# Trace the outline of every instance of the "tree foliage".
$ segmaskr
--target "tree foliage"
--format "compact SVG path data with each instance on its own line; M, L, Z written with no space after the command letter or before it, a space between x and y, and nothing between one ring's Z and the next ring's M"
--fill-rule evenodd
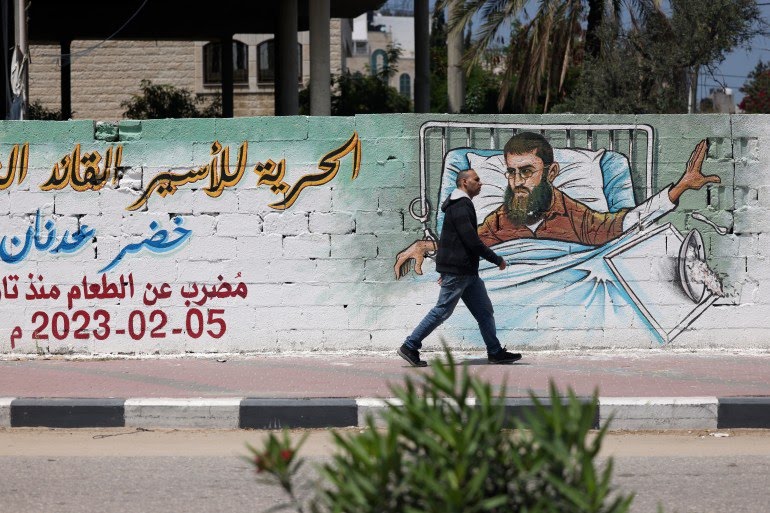
M63 120L63 118L61 110L51 109L45 107L39 100L35 100L28 105L28 119L33 120L52 120L56 121Z
M411 108L410 100L393 87L389 86L387 81L398 72L398 62L402 52L401 48L396 45L389 45L386 49L386 57L384 66L372 71L367 65L367 73L353 72L346 71L332 79L331 115L348 116L358 114L389 113L409 112ZM300 93L300 113L308 115L310 111L310 95L309 88L305 88Z
M303 502L292 480L301 461L296 458L297 448L287 439L271 435L262 450L251 448L252 462L260 476L266 475L288 493L291 507L303 512L305 503L312 512L364 513L444 512L621 513L628 511L633 497L617 493L611 485L612 463L610 459L599 469L595 463L607 426L589 437L596 420L598 401L596 395L588 402L580 401L571 389L564 398L552 383L547 401L531 396L534 407L521 418L512 419L506 413L505 390L494 393L490 384L470 375L466 366L456 365L447 350L446 361L434 361L430 373L392 389L397 402L389 405L382 417L383 426L378 426L370 415L366 429L356 434L333 433L337 450L331 461L320 468L324 480L317 495Z
M131 99L121 102L121 106L125 108L124 116L129 119L197 118L221 117L222 108L221 103L221 96L217 95L208 101L203 95L193 95L189 90L165 84L154 84L149 80L142 80L140 84L141 94L132 95Z
M695 70L707 71L723 61L727 53L736 47L746 45L761 29L763 25L755 0L670 0L671 13L667 13L651 0L639 0L637 9L632 13L630 26L622 27L618 20L606 20L599 33L601 48L597 57L588 57L582 66L574 88L556 111L622 113L671 113L686 112L689 86L688 75Z
M594 113L598 112L611 114L634 113L677 113L686 111L686 86L685 77L681 68L671 68L658 60L643 58L629 37L612 35L600 35L602 42L600 57L588 57L581 67L573 88L563 102L555 106L553 112ZM616 34L615 28L606 25L600 33L609 32Z
M449 22L449 31L458 26L466 27L475 16L485 20L464 58L469 73L486 59L490 48L501 48L501 27L513 20L513 29L503 64L497 106L502 111L509 92L515 112L547 112L564 101L556 110L580 112L682 112L687 105L688 75L711 70L734 48L746 45L763 27L756 0L670 0L665 3L659 0L437 0L438 9L453 5L453 15Z
M506 103L501 108L498 103L502 80L500 76L496 74L492 71L476 64L469 72L466 81L466 92L465 101L462 112L469 114L491 114L503 112L511 112L510 94L506 99Z
M360 114L409 112L411 108L411 101L385 82L371 75L366 75L359 72L354 73L346 72L335 78L335 86L336 90L331 99L331 105L332 115L346 116Z
M334 85L336 90L331 99L332 113L336 115L348 115L372 113L388 113L409 112L411 108L410 100L394 88L388 85L389 79L398 73L398 63L403 50L397 45L389 44L386 49L386 58L383 66L374 70L368 68L368 74L346 72L335 79Z
M746 83L739 89L745 95L738 107L748 114L760 113L770 113L770 63L764 63L760 60L755 68L749 75Z
M448 75L447 30L447 26L443 10L438 10L433 13L431 30L429 42L430 60L430 108L431 112L442 113L448 112L449 108L448 99L448 88L447 79Z
M745 45L755 36L760 33L764 23L760 15L756 0L670 0L671 14L667 15L663 10L650 4L649 0L640 4L640 19L645 21L646 30L640 31L636 43L642 53L648 51L648 58L660 59L672 67L685 68L699 66L711 66L723 62L727 53L734 48Z
M505 57L504 50L488 50L484 65L476 64L468 71L465 84L465 97L462 112L476 114L506 112L510 112L511 107L509 97L502 110L497 107L497 103L501 87L501 77L492 70L501 64ZM448 111L448 86L447 82L448 64L447 41L448 37L447 26L443 10L438 10L433 13L432 25L430 37L430 51L431 73L430 81L431 95L431 112L443 113ZM466 47L471 43L465 40ZM469 37L471 30L466 30Z
M503 110L508 97L511 92L513 108L519 112L547 112L554 101L564 95L568 68L581 58L584 31L581 24L586 10L585 0L540 0L535 7L534 15L516 26L504 61L498 100L498 110ZM521 18L528 0L438 0L435 7L440 10L452 3L454 9L452 17L449 21L449 30L468 25L475 16L480 16L484 21L476 37L466 52L464 59L466 69L471 70L475 65L482 64L489 49L502 46L503 38L499 35L502 25Z

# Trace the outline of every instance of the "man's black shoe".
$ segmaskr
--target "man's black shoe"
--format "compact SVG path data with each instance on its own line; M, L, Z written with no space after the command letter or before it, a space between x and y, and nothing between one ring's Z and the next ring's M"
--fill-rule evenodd
M414 367L423 367L427 366L427 362L420 360L419 351L410 348L403 344L397 351L397 353Z
M507 364L512 363L521 359L523 356L519 353L514 353L508 352L504 347L501 351L493 355L488 355L488 364Z

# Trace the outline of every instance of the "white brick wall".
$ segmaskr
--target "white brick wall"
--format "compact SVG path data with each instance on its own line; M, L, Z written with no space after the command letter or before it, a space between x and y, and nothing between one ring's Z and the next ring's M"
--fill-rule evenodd
M325 259L330 257L330 238L328 234L301 234L294 236L286 236L283 240L283 257L289 259L313 259L320 258Z
M263 228L266 233L278 233L282 235L299 235L308 232L308 215L304 213L278 212L265 215L263 223Z
M353 213L337 212L311 212L309 218L309 230L314 233L343 234L347 234L352 233L355 229L355 223Z

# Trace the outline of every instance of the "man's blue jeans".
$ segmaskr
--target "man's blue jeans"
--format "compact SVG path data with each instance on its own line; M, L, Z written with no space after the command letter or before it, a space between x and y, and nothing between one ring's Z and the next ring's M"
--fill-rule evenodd
M451 316L460 299L462 300L477 321L489 355L493 355L499 352L502 348L497 336L492 304L485 287L483 280L477 275L458 275L446 273L442 273L441 289L437 303L418 325L410 336L405 339L405 346L418 351L422 346L422 340L435 330L438 326Z

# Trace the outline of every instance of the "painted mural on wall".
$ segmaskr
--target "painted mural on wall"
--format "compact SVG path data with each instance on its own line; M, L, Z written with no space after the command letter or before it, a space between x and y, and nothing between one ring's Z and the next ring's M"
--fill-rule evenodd
M499 325L516 334L506 341L515 346L526 342L527 331L543 325L539 317L547 310L552 329L596 329L644 326L655 341L670 342L724 295L721 279L708 265L705 244L697 227L683 233L664 218L676 209L683 194L704 194L710 184L720 184L720 176L703 174L702 167L709 150L709 140L698 142L677 181L654 191L654 128L647 125L542 125L428 122L420 130L421 194L408 206L413 218L421 222L425 236L397 254L394 267L396 280L413 270L421 276L426 259L435 254L443 219L440 208L433 212L427 184L436 179L439 185L435 205L441 205L454 189L457 173L474 168L483 183L480 194L473 199L479 221L478 232L482 241L505 259L508 267L504 271L482 260L480 272L490 292ZM432 136L433 147L441 146L440 169L430 169L429 147ZM694 211L691 218L710 224L723 236L728 230L712 223L704 213ZM448 136L453 130L467 136L454 148Z
M19 143L0 145L0 157L9 148L5 169L0 161L0 191L7 191L7 200L18 215L6 216L0 229L0 304L5 323L0 329L0 346L24 352L101 351L97 344L110 342L109 352L164 351L163 344L182 350L190 340L213 344L229 337L242 340L257 321L243 317L241 308L254 298L255 269L264 272L264 262L236 259L230 248L207 243L197 216L175 213L172 206L163 206L182 190L194 195L180 211L189 212L203 196L221 201L228 190L268 191L274 199L261 206L246 206L244 210L283 212L293 207L306 192L335 180L344 160L350 164L354 181L361 170L362 144L356 131L347 139L327 145L322 155L307 156L318 164L298 166L292 171L289 159L270 156L288 153L276 144L258 149L259 155L250 159L248 140L241 143L232 162L230 145L210 142L207 162L188 170L183 163L160 169L146 164L146 155L124 154L123 144L94 143L93 149L78 143L44 167L51 154L50 144ZM189 279L175 257L186 251L191 253L180 257L185 264L202 259L196 255L212 252L195 281ZM63 215L51 205L70 205L73 215Z
M0 123L0 353L161 353L302 350L394 350L436 300L436 277L430 256L444 220L437 205L452 192L457 171L474 167L485 185L474 200L483 237L509 263L504 272L482 262L481 272L493 301L500 340L517 349L694 347L770 347L770 224L769 121L760 116L591 116L506 116L492 119L404 114L342 117L281 117L220 120L157 120L112 124L87 121ZM484 347L468 309L461 308L425 342L435 349L442 338L455 348ZM533 158L532 151L503 151L514 134L541 133L554 153L553 163Z

